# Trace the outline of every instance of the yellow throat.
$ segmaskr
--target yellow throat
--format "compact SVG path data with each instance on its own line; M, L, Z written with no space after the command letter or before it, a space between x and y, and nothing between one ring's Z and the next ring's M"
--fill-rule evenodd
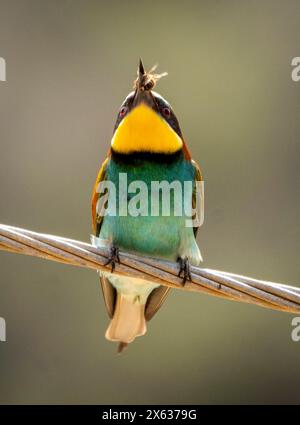
M183 144L181 139L177 134L162 117L149 107L143 103L141 103L130 112L122 121L115 132L111 142L111 145L114 150L119 153L145 152L160 153L173 153L182 148Z

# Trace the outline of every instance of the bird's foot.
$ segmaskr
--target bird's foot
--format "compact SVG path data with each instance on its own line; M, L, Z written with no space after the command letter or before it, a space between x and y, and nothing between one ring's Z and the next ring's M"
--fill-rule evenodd
M187 257L181 258L183 257L179 257L177 261L179 264L180 269L179 270L178 277L182 277L182 285L184 286L187 280L192 281L190 267L189 261Z
M104 264L105 266L109 264L111 264L111 272L115 271L116 263L120 264L119 252L119 248L113 245L110 248L110 252L109 254L108 261Z

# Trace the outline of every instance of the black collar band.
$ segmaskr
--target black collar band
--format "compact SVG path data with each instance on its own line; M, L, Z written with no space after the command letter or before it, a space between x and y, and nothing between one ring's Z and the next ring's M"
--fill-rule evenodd
M135 163L140 161L144 161L155 162L164 164L173 162L183 158L183 150L181 149L173 153L162 153L146 152L142 152L120 153L115 151L111 147L111 156L114 161L121 163Z

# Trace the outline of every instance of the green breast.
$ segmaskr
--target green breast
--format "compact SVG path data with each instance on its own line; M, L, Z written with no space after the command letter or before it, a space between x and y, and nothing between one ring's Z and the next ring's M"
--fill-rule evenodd
M184 214L180 216L175 215L181 211L177 202L183 202L183 197L174 194L174 190L170 190L170 215L164 216L167 211L162 210L162 196L151 197L151 187L153 191L153 182L160 182L164 181L168 183L183 186L186 181L191 188L194 180L194 169L191 163L181 154L172 161L162 158L141 158L135 157L130 161L123 161L111 159L107 170L107 179L115 184L117 199L115 216L106 215L104 218L100 233L101 238L113 240L114 244L122 249L136 252L147 255L175 259L179 248L182 230L185 225L185 218ZM132 186L133 182L142 182L143 187L125 196L124 187L125 175L127 180L126 185L127 192ZM134 206L133 212L138 212L137 216L131 216L130 206ZM191 206L191 193L188 193L188 202ZM140 198L137 202L136 194L140 192ZM124 182L120 184L120 172ZM158 215L153 217L153 210ZM147 187L147 194L143 189ZM127 210L127 215L122 215Z

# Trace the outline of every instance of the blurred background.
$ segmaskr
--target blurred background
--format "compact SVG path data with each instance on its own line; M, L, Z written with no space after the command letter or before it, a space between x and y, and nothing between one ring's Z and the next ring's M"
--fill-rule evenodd
M0 83L0 222L87 241L91 232L90 196L99 167L106 155L119 105L131 89L140 55L148 68L158 61L160 71L168 71L169 76L161 81L157 89L174 107L194 158L201 164L206 183L205 221L198 238L204 260L204 266L295 285L300 285L299 248L299 193L300 83L291 81L291 59L300 55L299 2L295 0L240 1L236 0L174 1L18 0L0 0L0 55L7 61L7 83ZM291 315L182 291L173 291L161 311L149 324L147 336L136 340L122 356L116 356L116 346L103 338L108 323L96 272L0 252L0 316L7 320L7 343L0 343L0 403L300 403L300 344L291 340Z

